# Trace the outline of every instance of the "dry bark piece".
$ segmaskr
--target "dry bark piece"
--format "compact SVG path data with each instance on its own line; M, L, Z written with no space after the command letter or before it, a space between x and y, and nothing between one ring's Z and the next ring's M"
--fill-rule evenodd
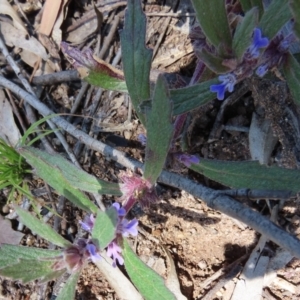
M258 160L262 164L268 164L272 153L277 142L278 142L278 138L274 136L270 120L266 119L260 117L257 113L253 112L251 124L249 134L249 146L252 160Z

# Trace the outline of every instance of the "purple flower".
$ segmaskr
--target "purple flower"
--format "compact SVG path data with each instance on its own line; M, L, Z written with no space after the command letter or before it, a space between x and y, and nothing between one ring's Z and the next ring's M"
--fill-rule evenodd
M144 146L146 146L147 140L147 136L146 138L145 134L141 133L139 134L138 134L137 138L140 143Z
M83 229L89 232L91 232L93 228L95 221L95 216L94 218L93 214L90 214L85 217L83 222L81 221L79 221L80 224L82 228Z
M57 271L58 270L67 269L71 273L77 272L82 269L86 263L91 259L94 263L102 258L98 253L96 246L89 240L83 239L78 239L74 244L63 250L62 255L58 256L55 262L52 266L52 269Z
M138 175L127 172L120 172L120 179L124 182L120 184L120 188L123 195L120 199L120 201L125 201L122 203L127 213L138 200L143 208L149 208L150 204L156 202L157 198L154 186L147 180Z
M116 262L117 260L119 264L122 265L124 264L124 260L120 254L122 251L122 250L117 244L115 241L113 241L108 245L107 250L107 255L112 258L114 262L113 263L113 267L116 267Z
M184 154L183 152L182 154L178 153L176 155L175 153L175 158L182 163L187 167L190 167L191 164L198 164L200 160L196 155Z
M128 237L129 235L129 234L133 236L137 236L138 234L138 230L137 228L138 224L138 220L136 219L134 219L130 221L126 220L128 219L123 219L117 226L117 233L121 234L124 237Z
M221 75L217 78L223 83L216 85L211 85L210 87L210 91L212 92L216 92L218 100L223 100L225 95L225 91L227 90L230 92L232 92L234 88L234 86L236 82L236 78L234 74L230 73L223 75Z
M253 36L253 40L251 45L248 49L248 53L254 58L258 58L260 54L259 50L260 48L264 48L268 46L269 42L268 38L262 38L262 34L260 29L256 28L254 30Z
M101 260L102 257L97 253L97 249L95 245L91 243L90 243L86 245L86 249L88 252L90 256L90 258L95 264L95 261L100 260Z
M124 217L126 214L126 210L122 207L120 207L120 204L116 202L111 205L116 209L118 213L118 217Z
M264 65L259 66L256 71L256 73L259 77L263 77L268 71L268 66L266 64L262 64Z

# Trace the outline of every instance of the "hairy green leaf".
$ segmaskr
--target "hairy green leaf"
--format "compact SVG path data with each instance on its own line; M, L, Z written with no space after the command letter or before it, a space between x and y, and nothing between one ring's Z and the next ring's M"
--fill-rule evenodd
M71 300L75 299L75 295L77 282L79 278L80 274L80 272L76 272L78 273L73 274L69 277L61 290L56 298L56 300Z
M127 8L125 14L125 19L124 28L121 34L121 43L123 66L128 91L135 109L139 118L145 126L145 121L144 117L140 112L138 108L139 105L142 101L150 98L150 80L149 80L152 56L152 50L146 48L145 44L146 26L146 18L142 10L141 4L141 0L127 0Z
M283 26L286 23L292 18L292 15L288 4L289 0L273 0L263 15L258 26L262 31L262 35L269 38L269 40L273 39L278 32Z
M25 147L27 148L20 148L19 152L34 169L36 174L44 180L51 186L59 193L64 196L73 203L80 208L86 211L95 213L97 210L97 206L93 203L80 191L76 188L67 180L62 172L58 167L54 166L48 161L44 159L44 155L42 151L36 149L32 150L33 148Z
M241 3L242 7L242 8L245 13L249 11L253 8L256 7L259 11L259 19L260 19L264 11L263 6L263 1L261 0L240 0L239 2Z
M291 93L296 104L300 105L300 65L299 63L293 55L289 53L289 54L285 62L283 69L284 74L289 87Z
M214 55L206 50L207 49L197 50L195 48L195 52L197 55L210 70L217 74L222 74L230 72L231 70L230 68L224 65L223 64L224 59L220 57Z
M300 38L300 1L298 0L291 0L290 2L291 10L294 20L294 26L293 30L298 38L299 40Z
M0 275L9 278L22 280L23 283L27 283L34 280L39 279L43 281L47 278L47 280L52 280L60 275L67 270L53 271L52 267L55 261L53 260L35 260L37 259L32 260L20 259L16 264L7 266L3 268L0 266Z
M92 85L101 87L101 88L114 91L124 92L128 92L126 84L125 79L122 79L115 77L108 73L100 72L92 70L90 70L87 76L83 79Z
M172 103L170 100L169 92L166 81L162 75L160 75L157 80L152 101L152 108L147 114L147 138L146 153L144 173L144 177L154 185L164 166L173 133L173 128L171 115L172 113Z
M59 250L52 250L37 248L21 246L12 245L6 244L2 244L0 247L0 268L6 267L7 266L16 264L20 259L27 260L36 260L44 258L51 258L58 257L63 252Z
M211 1L203 0L192 0L192 1L196 14L198 20L202 29L210 43L218 49L220 45L224 45L226 52L230 52L232 44L232 39L227 17L225 5L225 1L221 0L209 0Z
M71 243L65 239L50 227L49 225L38 219L31 214L25 210L24 210L19 207L15 206L15 209L20 218L21 222L25 224L28 228L43 238L52 243L58 246L62 247L66 247L71 245Z
M233 42L233 48L237 58L241 60L245 52L252 42L251 36L252 36L254 28L257 26L258 20L258 12L259 12L257 7L254 7L246 13L242 21L238 26L234 35Z
M124 264L127 272L130 278L141 294L146 300L174 300L176 299L173 293L165 286L163 278L150 268L144 264L137 255L133 252L128 243L126 239L124 239L124 251L123 249Z
M22 148L27 150L33 154L39 157L49 164L56 168L58 168L67 181L74 187L87 192L103 194L109 194L119 196L121 195L120 189L118 183L111 183L97 178L80 169L63 157L59 154L53 155L35 148L29 147Z
M300 171L291 169L280 168L275 166L269 167L265 165L261 165L255 161L225 161L201 159L199 164L192 164L190 168L195 171L200 173L207 177L224 185L233 188L265 189L272 190L284 190L291 191L296 193L300 191Z
M208 103L210 101L216 98L216 94L210 91L210 85L219 83L218 79L214 79L212 80L206 81L199 84L179 89L170 90L170 95L173 102L173 115L177 115L182 114L189 111L197 108Z
M113 207L112 207L103 212L99 210L98 209L97 215L94 226L92 232L92 237L98 244L99 248L103 250L115 237L116 235L116 227L118 220L118 215L117 210Z

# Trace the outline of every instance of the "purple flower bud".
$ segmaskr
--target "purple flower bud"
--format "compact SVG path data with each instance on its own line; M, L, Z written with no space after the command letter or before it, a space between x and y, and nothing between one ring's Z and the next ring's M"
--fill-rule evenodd
M253 40L251 45L248 49L248 53L254 58L258 58L260 54L259 50L260 48L264 48L268 46L269 42L268 38L262 38L262 34L260 29L256 28L254 30L253 36Z
M139 201L143 208L149 208L150 204L156 202L157 198L155 190L152 184L147 180L143 178L138 175L124 172L120 172L120 179L124 182L120 184L120 188L123 195L120 199L124 203L123 205L127 212L130 210L136 201Z
M81 221L79 221L80 224L82 228L83 229L89 232L91 232L93 228L95 221L95 216L94 218L93 214L90 214L85 217L83 222Z
M236 78L234 74L230 73L229 74L221 75L217 78L223 83L216 85L211 85L210 87L210 91L212 92L216 92L218 100L222 100L224 99L226 90L227 90L230 92L232 92L234 88L234 86L236 82Z
M146 146L147 140L147 136L146 138L145 134L141 133L139 134L138 134L137 138L140 143L144 146Z
M259 77L263 77L268 71L268 68L266 64L262 64L264 65L259 66L256 71L256 73Z
M94 69L97 67L97 63L95 59L93 57L93 53L91 49L86 49L82 51L77 48L72 47L68 44L64 42L61 42L61 48L62 52L66 55L74 66L75 67L81 67L83 66L88 68L89 69Z
M122 265L124 264L124 260L120 254L122 251L122 250L117 244L115 241L113 241L108 245L107 250L107 255L112 258L114 262L113 263L113 267L116 267L116 262L117 260L119 264Z
M63 250L62 255L58 256L56 262L52 265L52 269L57 271L58 270L67 269L70 273L74 273L82 269L86 263L90 260L94 262L103 258L98 254L98 250L92 241L84 239L78 239L74 244L67 248Z
M199 157L195 156L196 155L184 154L177 154L179 153L175 154L175 158L182 163L187 167L190 167L191 164L198 164L200 160Z

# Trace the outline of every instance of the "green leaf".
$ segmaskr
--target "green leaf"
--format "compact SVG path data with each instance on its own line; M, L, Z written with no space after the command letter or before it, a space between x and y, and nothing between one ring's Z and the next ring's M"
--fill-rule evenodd
M146 153L144 173L144 177L154 185L164 166L173 133L173 128L171 115L172 113L172 105L166 81L162 75L160 75L157 80L152 101L152 108L147 114L147 138Z
M200 50L195 49L195 51L196 55L200 58L207 67L215 73L218 74L222 74L230 72L232 70L228 67L223 65L224 58L218 57L212 54L205 49L203 48L204 49Z
M28 260L20 259L19 262L13 265L10 265L0 269L0 275L9 278L22 280L23 283L27 283L33 280L40 279L44 282L46 277L48 280L52 280L60 275L67 270L53 271L52 267L56 260Z
M65 177L61 170L57 167L54 166L42 157L44 156L42 151L36 149L32 150L33 148L26 147L18 149L19 152L34 169L36 174L44 180L59 193L64 196L73 203L80 208L86 211L95 213L97 210L97 206L90 201L85 195L76 188L73 187Z
M259 12L257 7L253 7L252 9L247 12L242 21L238 26L234 35L233 42L233 48L238 59L239 60L241 60L245 52L252 42L251 38L253 33L254 28L257 26L258 20L258 12Z
M163 278L150 268L143 263L139 258L132 250L129 245L127 240L124 238L124 248L122 252L124 259L124 264L127 272L130 278L141 294L146 300L174 300L176 299L174 295L164 284Z
M300 1L298 0L291 0L290 2L291 10L294 20L295 24L294 22L293 30L298 38L299 40L300 38Z
M36 260L44 258L54 258L60 256L63 252L59 250L50 250L38 248L29 247L12 245L6 244L2 244L0 247L0 264L1 268L11 265L16 264L20 259L29 260Z
M252 8L257 7L257 8L259 11L259 19L260 19L264 11L263 7L263 3L262 0L240 0L239 2L241 3L242 7L242 8L245 13L251 10Z
M113 90L123 92L127 92L127 89L125 81L123 72L94 55L92 53L90 49L86 49L82 51L77 48L71 47L68 43L62 42L60 46L63 53L66 57L75 67L83 79L94 85L99 86L105 89Z
M211 44L215 46L218 49L220 45L225 45L226 52L230 52L232 43L232 39L227 17L225 5L225 1L221 0L209 0L211 1L203 0L192 0L193 5L196 13L196 16L205 35Z
M210 101L216 98L216 94L210 91L210 85L219 83L218 78L211 80L195 85L179 89L174 90L170 90L170 95L173 102L173 115L177 115L182 114L189 111L197 108L208 103Z
M289 53L283 67L283 71L287 82L291 93L296 104L300 105L300 65L299 63L293 55Z
M271 167L261 165L255 161L224 161L201 159L199 164L192 164L190 168L195 171L200 173L207 177L224 185L229 187L238 189L241 188L257 189L280 190L284 190L291 191L296 193L300 191L300 171L291 169L280 168L275 166Z
M150 98L150 82L149 80L152 56L152 50L147 49L145 46L146 24L146 18L142 10L141 4L141 0L127 0L127 8L125 14L125 21L124 28L121 34L121 43L123 67L128 91L135 109L139 118L145 126L145 119L138 109L138 107L141 102Z
M68 279L56 298L56 300L71 300L75 299L76 286L80 275L80 271L76 273L71 275Z
M269 40L273 39L278 32L283 26L283 25L289 21L292 17L288 3L288 0L273 0L263 15L258 26L262 31L262 35L269 38Z
M92 238L97 241L98 245L102 250L115 238L116 234L116 227L118 220L118 214L117 210L113 207L111 207L104 212L103 212L99 210L98 211L94 226L92 232Z
M124 92L128 92L126 84L125 79L122 79L115 77L108 73L91 70L90 69L87 76L83 79L92 85L101 87L101 88L114 91Z
M33 216L28 212L24 210L19 207L15 206L15 209L20 218L21 222L25 224L29 229L48 241L60 247L67 247L71 245L71 243L65 239L55 231L47 224Z
M65 178L72 186L84 191L94 193L105 194L109 194L119 196L122 194L119 187L119 184L107 182L103 180L97 178L80 169L63 157L59 154L51 155L46 152L30 147L22 148L27 150L33 154L39 157L52 166L59 169L62 174Z

